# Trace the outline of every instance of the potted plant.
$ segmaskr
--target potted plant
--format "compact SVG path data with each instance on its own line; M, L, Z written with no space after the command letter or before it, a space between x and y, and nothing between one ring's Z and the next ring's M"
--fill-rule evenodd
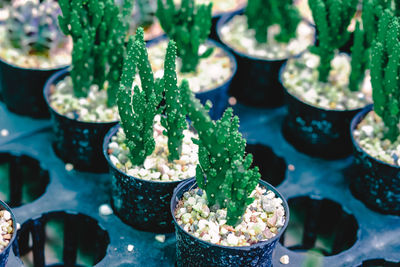
M51 114L55 139L53 145L56 155L65 162L73 164L75 169L86 171L107 172L107 164L102 153L101 145L105 135L111 127L118 122L118 112L116 104L116 99L125 51L125 37L128 29L128 25L122 16L117 5L111 0L92 1L66 0L59 1L63 15L59 17L59 25L64 33L71 36L73 41L72 64L71 69L58 72L49 79L44 89L44 94ZM130 7L132 7L132 0L130 0Z
M0 200L0 229L2 229L0 232L0 267L5 267L6 266L11 247L14 243L16 235L15 227L16 223L15 218L10 208L4 202Z
M145 40L148 41L159 38L164 34L158 21L155 15L156 9L156 1L150 0L136 0L133 9L129 9L130 13L129 18L129 30L128 35L134 35L138 27L143 27L145 35ZM127 1L121 0L116 1L122 10L127 10L125 7Z
M210 32L211 22L211 4L205 5L195 5L194 0L183 0L179 8L176 8L172 0L167 0L164 5L163 0L158 0L157 16L163 29L170 39L174 40L177 44L178 64L178 80L187 79L191 85L191 89L195 92L197 97L204 103L208 100L212 101L213 107L210 111L213 118L219 118L228 104L228 96L227 92L236 71L236 63L234 58L229 52L216 42L208 38ZM153 68L157 77L162 76L162 68L161 64L167 42L167 39L161 39L154 42L149 45L149 53Z
M354 195L362 201L369 207L382 213L400 215L400 201L399 197L400 191L400 130L399 126L400 116L400 106L399 102L400 96L399 86L400 56L400 20L388 8L382 15L379 21L378 33L372 47L371 70L371 77L374 105L366 108L353 119L351 126L354 155L355 168L357 175L351 182L351 187Z
M28 0L26 1L14 1L9 8L9 17L4 23L0 25L0 87L3 100L8 109L16 113L33 117L44 117L48 116L48 111L43 97L42 90L46 80L54 73L70 64L71 60L70 54L71 48L71 44L68 38L63 35L57 26L57 17L60 13L60 9L56 1L52 0Z
M318 44L299 57L288 61L281 71L281 81L286 90L286 96L288 107L288 113L284 120L282 128L283 134L287 141L293 145L296 149L309 155L328 158L339 158L351 154L351 137L348 129L352 118L363 108L371 102L371 89L368 72L369 64L369 53L372 39L375 33L369 29L376 27L377 19L382 8L365 0L362 23L357 23L354 43L351 56L344 53L339 53L338 48L348 41L350 34L347 29L356 9L357 0L343 1L309 0L318 31Z
M302 22L299 14L297 10L292 4L292 0L271 0L267 1L249 0L245 11L225 16L219 21L217 29L219 38L223 43L233 51L238 63L238 72L232 84L231 94L236 97L239 101L249 105L271 107L279 106L283 104L283 88L279 81L279 69L286 60L301 53L306 50L308 46L314 42L315 29L305 22Z
M184 179L194 177L197 160L197 147L191 140L196 134L189 129L186 120L186 114L180 95L183 86L178 87L175 68L176 46L174 42L170 41L166 53L163 78L155 80L151 68L144 39L143 29L139 27L134 40L131 38L124 64L124 68L118 98L118 105L121 127L118 125L111 129L105 138L103 149L106 158L109 164L112 176L112 205L115 212L123 221L137 229L154 232L169 232L173 231L172 218L169 212L169 205L174 188ZM165 105L160 105L164 94L165 96ZM140 80L136 74L137 68Z
M184 107L187 111L192 124L198 133L198 139L193 139L199 147L199 163L196 169L196 179L191 179L182 183L175 189L171 204L171 212L174 218L177 241L177 266L271 266L273 250L279 238L287 225L289 217L288 205L282 196L269 184L261 180L258 167L251 167L252 161L252 154L245 155L246 142L238 131L239 125L239 118L234 116L231 108L227 109L219 121L212 121L206 110L188 89L182 92L184 97Z

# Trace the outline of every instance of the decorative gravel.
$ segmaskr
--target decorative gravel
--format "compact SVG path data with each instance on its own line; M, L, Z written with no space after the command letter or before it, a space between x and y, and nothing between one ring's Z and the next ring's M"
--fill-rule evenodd
M10 212L6 210L0 210L0 253L7 247L12 237L14 230L13 223Z
M71 61L72 42L71 40L63 47L58 49L51 52L51 56L48 57L43 55L29 55L25 53L20 49L14 48L8 41L6 35L6 30L5 26L0 24L0 58L5 61L17 66L24 68L43 69L43 70L57 68L69 65Z
M50 96L49 98L51 107L59 113L71 119L87 122L108 122L117 121L119 118L117 105L111 108L107 107L107 94L106 90L99 90L98 85L92 85L89 90L88 97L76 98L73 92L72 80L70 76L67 76L51 88Z
M315 29L305 22L299 23L296 33L296 38L291 39L289 43L281 43L276 41L275 37L280 31L279 25L273 25L268 28L268 39L267 43L261 44L256 41L255 36L255 31L252 29L248 29L247 18L245 15L236 15L221 28L221 36L222 41L230 46L235 50L244 54L262 59L271 60L285 59L299 54L307 49L309 45L314 43Z
M241 8L242 8L246 5L247 1L245 0L197 0L196 3L198 5L203 4L207 4L211 2L213 4L212 9L212 11L213 15L223 13L232 12ZM180 4L182 0L174 0L175 4Z
M282 81L285 88L293 95L312 105L325 109L336 110L349 110L361 108L372 102L372 91L369 74L367 75L362 86L362 90L357 92L353 92L348 89L349 77L351 71L350 58L347 54L342 53L336 54L331 63L332 67L327 83L320 82L318 79L318 68L320 57L307 51L298 58L289 59L282 76Z
M213 89L222 85L227 82L232 75L232 62L228 55L222 48L214 46L214 52L207 58L201 59L196 72L186 73L180 73L181 60L177 57L177 68L178 84L180 84L183 79L187 79L189 82L191 90L196 93L198 92L202 92ZM161 78L163 75L164 62L166 50L168 44L168 40L162 40L154 45L151 45L148 49L149 59L151 63L154 74L156 78ZM203 45L201 45L199 51L201 53L211 46L210 42ZM138 77L135 81L139 81Z
M373 111L370 111L358 125L353 134L356 140L359 144L361 148L374 158L378 159L393 165L400 166L400 137L393 143L388 139L384 138L384 134L387 130L381 118Z
M197 138L196 134L189 130L184 130L184 136L181 155L180 159L170 163L167 158L168 154L168 138L162 133L165 129L160 122L160 116L156 116L154 126L154 137L156 144L154 152L149 156L146 159L142 166L133 166L133 165L129 158L130 152L125 143L126 138L122 128L120 128L116 135L112 137L112 141L108 147L108 151L111 161L114 165L117 168L128 175L145 180L164 182L178 181L194 177L196 173L196 166L198 162L198 146L193 143L192 138Z
M255 199L253 203L248 206L243 217L243 221L235 227L230 226L226 224L226 209L220 209L216 206L208 207L206 194L199 188L184 193L183 198L179 201L175 211L175 217L179 225L186 231L198 238L211 243L226 246L249 246L258 242L267 240L273 238L281 229L284 225L285 221L285 213L281 198L277 197L275 193L263 187L257 186L252 195Z

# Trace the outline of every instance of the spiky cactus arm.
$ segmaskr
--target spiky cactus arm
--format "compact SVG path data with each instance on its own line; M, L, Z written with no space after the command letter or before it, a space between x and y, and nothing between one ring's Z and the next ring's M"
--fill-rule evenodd
M320 63L318 68L319 74L319 80L326 83L331 69L331 61L334 57L335 50L344 45L349 40L349 33L347 30L351 20L355 13L358 0L309 0L309 3L318 32L318 37L319 45L311 48L311 52L320 56Z
M194 0L183 0L180 9L176 9L172 0L166 0L165 5L163 0L158 0L157 3L158 4L156 14L164 31L165 31L169 38L175 41L177 45L177 54L182 60L181 72L191 72L195 71L200 59L210 56L212 52L212 48L207 49L203 54L199 55L199 48L207 39L210 32L212 15L211 11L212 7L212 4L194 6Z
M163 88L162 83L158 80L154 82L153 74L151 70L145 45L143 29L138 28L135 39L131 38L129 42L127 55L124 61L123 70L120 87L118 94L117 101L122 127L126 136L126 144L130 151L130 159L134 165L139 166L143 164L147 156L151 154L155 147L155 142L153 136L153 124L154 118L158 111L157 107L161 101ZM142 89L135 85L132 95L132 86L136 72L136 68L138 69L142 84Z
M252 169L250 168L252 161L252 155L245 156L245 142L238 130L239 126L239 119L235 115L233 118L233 109L227 109L219 121L213 122L209 116L205 107L194 97L189 88L188 84L185 80L182 84L182 90L184 97L184 105L187 110L194 127L198 131L199 139L193 141L199 145L199 163L196 170L196 179L198 186L206 192L209 206L217 204L222 208L227 208L227 223L231 225L235 225L240 222L247 207L253 200L250 195L257 185L259 181L260 175L257 167Z
M359 90L360 83L364 80L364 74L367 66L368 58L369 54L367 52L365 32L363 29L360 29L360 24L361 23L357 22L355 31L354 32L354 44L351 49L352 54L351 55L351 71L349 79L349 88L351 91L355 91Z
M184 139L183 130L187 127L185 110L183 109L180 89L177 84L176 66L175 62L176 58L176 46L175 42L171 40L168 45L168 46L165 58L163 83L165 92L165 100L166 104L165 109L165 117L161 117L161 122L165 129L164 133L168 138L169 161L178 160L180 157L183 137Z
M278 24L280 25L281 31L275 38L277 41L286 43L296 35L297 26L301 19L300 15L296 7L293 5L292 0L249 0L245 12L247 19L249 29L254 29L257 42L262 43L266 43L268 39L268 29L271 25Z
M112 106L115 102L117 92L120 78L125 46L122 36L126 36L127 28L124 24L118 8L115 4L113 0L90 0L86 1L76 0L60 0L59 2L62 12L62 16L59 16L59 23L60 27L65 34L71 35L73 40L72 65L71 75L73 83L74 91L76 97L86 97L89 87L94 84L98 85L100 89L104 88L105 81L109 82L108 94L109 98L108 105ZM134 0L126 0L131 2Z
M366 69L369 68L370 60L370 52L373 41L376 37L378 29L378 21L381 16L384 9L386 8L390 8L391 1L387 0L364 0L362 10L362 29L360 24L358 21L354 33L354 43L351 49L352 52L351 57L351 66L352 70L349 79L349 88L351 91L355 91L359 90L360 85L363 80Z
M400 73L400 23L399 18L395 17L391 11L385 10L379 22L377 38L372 50L371 71L371 81L373 89L374 110L382 119L388 130L385 136L393 142L398 138L399 134L398 124L400 120L400 93L398 89L400 86L400 81L399 77Z

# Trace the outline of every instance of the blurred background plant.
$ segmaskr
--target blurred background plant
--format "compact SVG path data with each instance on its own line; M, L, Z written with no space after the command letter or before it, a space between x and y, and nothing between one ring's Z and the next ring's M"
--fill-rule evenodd
M200 54L199 51L200 46L206 41L210 33L210 29L212 24L212 4L195 5L195 0L183 0L179 8L175 7L173 0L166 0L165 5L163 0L157 0L157 10L156 14L160 22L161 26L170 39L175 41L177 45L177 54L182 60L181 72L195 72L200 59L206 58L212 54L213 49L210 47Z

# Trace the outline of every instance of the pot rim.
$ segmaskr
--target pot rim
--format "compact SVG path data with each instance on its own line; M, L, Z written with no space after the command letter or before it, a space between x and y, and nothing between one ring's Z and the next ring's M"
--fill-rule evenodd
M364 149L360 146L359 142L355 139L354 135L354 131L364 118L369 112L373 111L373 104L370 104L364 108L358 113L355 116L352 120L350 126L350 133L353 146L358 150L362 151L365 155L366 154L369 159L377 162L388 167L391 167L400 170L400 166L395 165L381 160L376 158L371 155Z
M322 107L317 106L307 102L293 94L287 89L283 82L283 72L284 72L286 68L287 62L284 62L279 71L279 80L286 94L304 105L310 108L320 111L322 111L330 113L340 113L353 112L357 111L358 112L362 110L370 104L366 104L365 106L357 108L351 109L340 110L334 109L329 109Z
M69 75L70 71L70 68L66 68L58 71L52 75L50 77L46 82L44 86L43 93L45 101L50 111L56 114L66 120L72 121L78 124L82 124L88 126L93 126L93 127L101 125L112 125L118 122L119 120L112 121L106 122L87 122L76 119L72 119L60 113L51 106L50 103L49 96L50 98L50 89L52 85L54 85L63 78Z
M268 243L271 243L280 238L285 231L288 225L290 217L290 213L288 204L286 200L280 192L274 187L270 184L260 179L258 184L264 186L267 190L271 190L273 192L282 200L282 204L284 208L285 212L285 222L280 231L272 238L264 241L260 241L252 245L248 246L226 246L215 244L208 242L196 237L190 233L184 230L178 223L175 216L175 212L176 208L174 205L175 199L177 199L177 194L182 191L183 187L193 182L192 188L198 187L195 178L191 178L186 180L181 183L175 188L171 199L170 208L174 223L177 228L194 239L198 242L208 246L218 247L219 248L229 250L239 250L248 251L255 248L264 246Z
M0 253L0 255L4 253L8 250L10 249L10 248L13 244L16 238L17 232L17 223L14 214L11 209L4 201L0 200L0 210L2 210L1 207L8 211L11 215L11 219L13 223L13 231L12 236L9 243Z
M234 77L237 71L237 63L236 59L230 51L220 43L210 38L208 38L205 43L211 44L211 46L217 47L222 49L226 54L231 62L230 67L231 71L231 75L229 77L224 83L212 88L208 89L204 91L197 92L193 92L196 96L206 94L210 92L210 91L214 91L219 89L232 82L232 80ZM147 41L146 46L148 48L152 47L160 42L167 40L168 41L169 40L168 36L165 34L157 38Z
M69 67L72 64L65 64L58 66L57 66L50 68L36 68L19 66L12 62L6 61L4 58L0 57L0 62L13 68L16 69L28 71L29 71L48 72L62 70Z
M221 43L232 51L239 56L253 61L266 62L271 62L269 63L278 62L284 62L291 58L295 58L298 57L305 52L308 48L301 52L297 54L287 57L279 59L268 59L260 58L250 55L244 53L236 50L236 49L229 44L223 41L221 32L222 26L224 25L234 17L238 15L244 14L245 8L242 8L242 9L226 14L223 16L218 20L216 29L217 35ZM307 22L306 20L302 18L302 19L306 24L315 29L314 40L313 44L315 43L316 39L316 35L317 33L315 27Z
M147 180L139 178L129 175L126 173L118 169L111 161L110 157L108 153L108 146L110 142L112 137L114 136L121 126L120 127L120 123L118 123L110 129L106 135L105 135L103 143L103 154L110 168L121 175L137 180L138 180L144 183L155 184L159 185L162 184L175 184L177 185L182 182L193 178L195 177L188 178L183 180L175 181L159 181Z

